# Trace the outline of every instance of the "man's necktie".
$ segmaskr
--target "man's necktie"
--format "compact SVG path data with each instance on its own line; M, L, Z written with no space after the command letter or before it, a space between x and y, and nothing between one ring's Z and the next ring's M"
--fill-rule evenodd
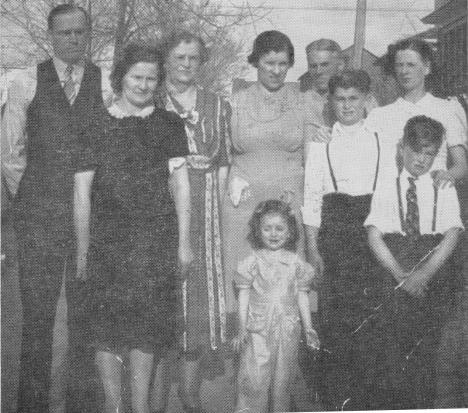
M414 236L420 235L419 216L419 211L417 197L415 179L416 178L408 177L409 185L406 195L407 204L406 225L406 231L407 235Z
M67 97L68 101L72 104L74 100L75 94L75 83L72 76L73 70L73 65L68 65L65 71L65 77L63 85L63 89Z

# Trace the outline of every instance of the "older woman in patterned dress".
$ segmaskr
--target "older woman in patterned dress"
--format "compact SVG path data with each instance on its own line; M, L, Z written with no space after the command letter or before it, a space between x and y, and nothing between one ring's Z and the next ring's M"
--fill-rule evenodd
M187 159L191 189L192 214L191 219L191 241L195 254L195 263L182 285L183 309L183 333L181 337L182 357L179 393L185 411L201 411L200 388L204 377L212 378L220 371L217 367L222 360L222 348L226 341L226 328L225 289L221 250L220 206L221 196L224 192L228 168L228 159L227 150L230 108L228 104L217 95L202 88L195 83L200 68L208 59L208 53L204 42L201 38L186 31L178 31L170 34L163 43L164 66L166 78L160 94L161 103L165 109L176 113L184 120L190 154ZM201 374L202 366L208 366L207 374Z

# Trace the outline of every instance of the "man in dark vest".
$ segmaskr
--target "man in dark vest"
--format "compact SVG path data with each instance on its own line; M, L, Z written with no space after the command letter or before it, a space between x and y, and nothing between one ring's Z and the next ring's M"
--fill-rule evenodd
M86 326L81 295L83 281L75 278L75 260L73 256L73 159L77 148L77 135L91 117L91 111L103 106L101 72L98 67L84 60L92 23L85 10L74 5L64 4L54 8L48 16L48 30L54 53L54 57L27 70L13 81L8 91L8 98L2 124L2 173L14 198L12 209L14 227L17 234L20 288L23 310L23 325L18 406L18 412L64 412L66 399L54 400L51 390L60 380L62 394L66 385L66 350L62 360L53 361L54 323L66 313L68 320L68 340L70 344L70 371L74 370L74 361L87 359ZM60 295L66 295L66 311L57 311ZM82 401L74 400L66 411L81 411L79 405ZM84 395L75 386L69 394Z

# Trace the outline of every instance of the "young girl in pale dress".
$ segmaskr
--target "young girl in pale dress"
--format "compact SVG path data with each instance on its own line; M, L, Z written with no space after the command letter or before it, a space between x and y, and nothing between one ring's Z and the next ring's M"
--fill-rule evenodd
M295 251L299 235L297 221L289 205L281 200L270 200L259 203L249 223L250 231L248 238L253 250L250 255L239 263L235 280L239 293L239 332L233 341L233 346L236 351L242 351L238 381L238 391L236 413L249 411L258 413L268 411L270 393L271 397L270 405L273 411L289 411L289 387L296 372L301 317L306 334L308 346L317 350L320 343L311 321L308 293L313 279L313 270L311 265L303 261Z

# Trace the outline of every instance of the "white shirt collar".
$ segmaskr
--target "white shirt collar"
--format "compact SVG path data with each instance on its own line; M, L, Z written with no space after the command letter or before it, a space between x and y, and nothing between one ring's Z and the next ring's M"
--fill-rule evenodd
M424 106L433 102L434 97L431 93L427 92L426 92L424 96L415 103L408 101L401 97L398 98L396 102L399 105L404 108L410 109L410 110L416 107Z
M408 172L404 167L400 175L400 182L405 182L405 184L408 183L408 178L412 178L416 179L416 181L424 182L428 180L432 181L432 178L430 172L428 172L418 177L415 177Z
M360 126L354 130L355 132L354 134L350 134L348 130L339 122L335 122L335 123L332 130L333 137L352 137L358 134L358 133L367 132L373 133L374 132L366 122L364 121Z
M55 56L53 56L53 62L60 79L64 78L65 72L66 70L69 65L70 64L66 63ZM78 78L79 77L83 74L84 70L84 61L77 64L72 65L74 70L72 75L74 79Z
M115 102L111 107L108 108L108 112L113 116L117 118L123 118L131 116L135 116L143 118L148 116L153 112L155 108L154 106L150 106L146 107L139 112L139 113L134 115L130 115L126 112L121 109Z

